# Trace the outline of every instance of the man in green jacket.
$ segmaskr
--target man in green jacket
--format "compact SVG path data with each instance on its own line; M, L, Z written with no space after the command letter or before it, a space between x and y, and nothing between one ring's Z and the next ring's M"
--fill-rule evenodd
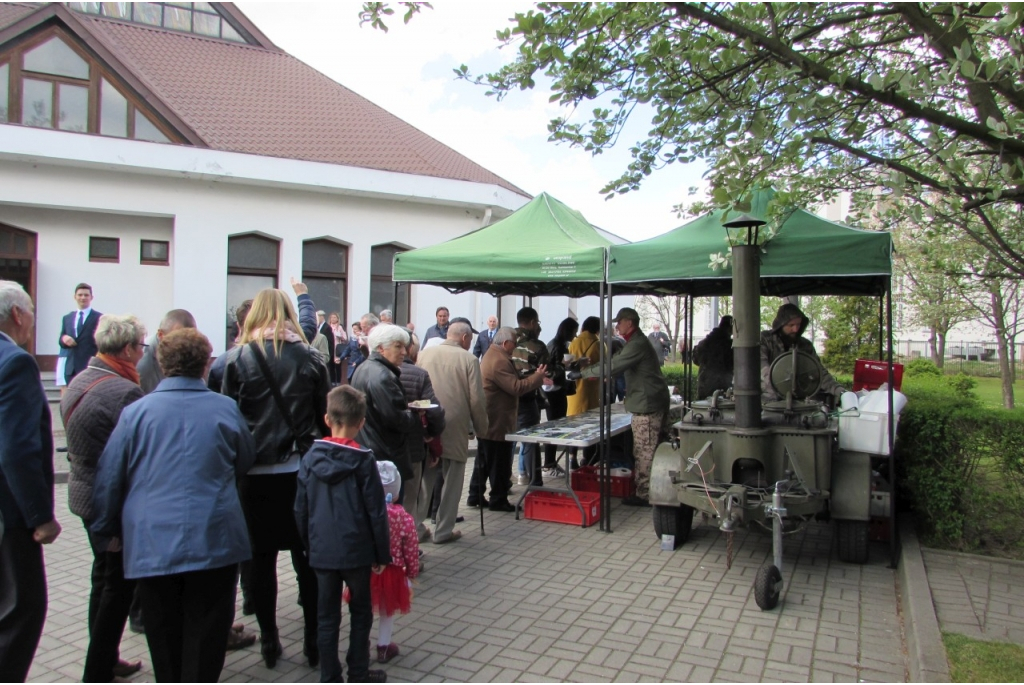
M626 307L619 310L615 318L620 336L626 340L625 346L611 358L611 375L624 374L626 384L625 409L632 414L631 424L634 444L636 495L623 499L623 504L631 506L649 506L649 487L651 466L658 439L669 409L670 399L669 389L661 370L661 357L644 333L639 329L639 315L634 309ZM600 366L595 364L582 369L582 376L586 378L600 377Z

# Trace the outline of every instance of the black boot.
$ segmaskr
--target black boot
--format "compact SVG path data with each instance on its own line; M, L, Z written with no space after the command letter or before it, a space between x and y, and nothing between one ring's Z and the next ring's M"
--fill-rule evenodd
M276 631L272 633L265 633L261 635L261 654L267 668L275 668L277 659L282 655L283 649Z

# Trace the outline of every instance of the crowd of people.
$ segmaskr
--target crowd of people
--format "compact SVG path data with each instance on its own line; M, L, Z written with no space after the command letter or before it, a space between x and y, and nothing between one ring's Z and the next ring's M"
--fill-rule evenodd
M482 333L441 306L421 345L413 326L395 326L390 312L367 313L346 332L337 315L317 312L304 284L291 280L295 298L280 289L266 289L236 307L237 335L230 350L212 360L212 345L186 309L168 311L152 338L134 315L104 315L92 309L92 289L85 283L75 287L76 310L63 319L60 341L61 417L67 434L69 510L83 521L93 558L83 682L107 682L140 671L142 663L121 660L118 648L133 605L138 606L157 680L216 682L228 651L255 643L234 620L237 585L241 584L244 613L256 616L262 660L271 669L283 653L277 616L277 554L288 550L295 572L303 618L303 655L326 683L342 679L338 648L343 596L352 616L346 665L350 682L385 682L385 672L370 668L371 657L385 664L401 652L392 639L395 615L410 611L410 583L422 570L420 543L448 544L461 539L459 511L471 437L479 441L466 504L499 512L516 511L509 499L515 455L508 434L540 422L542 408L552 420L597 408L601 392L601 356L621 346L611 359L611 375L625 379L624 406L632 414L636 491L624 504L647 507L651 462L667 416L670 394L661 369L665 354L639 328L640 316L626 307L616 315L617 338L601 342L598 317L561 320L551 341L542 343L538 311L525 306L516 313L517 327L501 327L492 315ZM49 414L35 359L22 349L34 332L34 307L27 293L15 282L0 283L0 681L24 681L46 618L46 588L42 548L62 531L53 514L53 447ZM530 445L520 451L520 484L543 485L543 475L560 476L555 451ZM799 344L807 317L787 304L762 340L784 348ZM694 354L709 367L726 361L731 323L724 319L711 340L698 345ZM379 622L377 650L368 649L374 612ZM732 381L722 373L700 391Z

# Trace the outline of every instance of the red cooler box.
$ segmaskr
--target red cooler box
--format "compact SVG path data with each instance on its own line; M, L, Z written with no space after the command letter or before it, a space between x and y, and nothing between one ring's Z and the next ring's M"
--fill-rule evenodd
M862 389L873 390L877 389L883 384L888 382L888 363L874 360L856 360L855 365L853 385L852 391L856 392ZM902 364L893 364L894 390L901 391L904 368Z
M582 521L580 510L573 499L568 493L560 492L537 491L528 493L524 501L524 515L526 519L565 523L587 527L597 522L601 515L600 499L598 493L582 492L576 492L584 511Z

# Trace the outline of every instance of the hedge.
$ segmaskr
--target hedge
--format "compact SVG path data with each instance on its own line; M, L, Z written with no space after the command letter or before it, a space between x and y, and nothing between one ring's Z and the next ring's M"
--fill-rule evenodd
M971 382L960 377L940 378L920 376L908 379L902 388L909 401L901 416L896 440L897 490L903 505L915 512L926 544L951 549L1019 557L1024 556L1024 413L982 407L970 391Z
M922 367L907 372L902 389L909 400L900 418L895 449L897 502L902 510L914 510L925 544L948 549L1024 558L1024 413L983 407L972 392L974 381L965 375L937 376ZM669 385L683 389L683 364L669 364L662 368ZM836 380L847 388L852 386L852 377L836 373ZM696 391L696 372L694 368L692 388Z

